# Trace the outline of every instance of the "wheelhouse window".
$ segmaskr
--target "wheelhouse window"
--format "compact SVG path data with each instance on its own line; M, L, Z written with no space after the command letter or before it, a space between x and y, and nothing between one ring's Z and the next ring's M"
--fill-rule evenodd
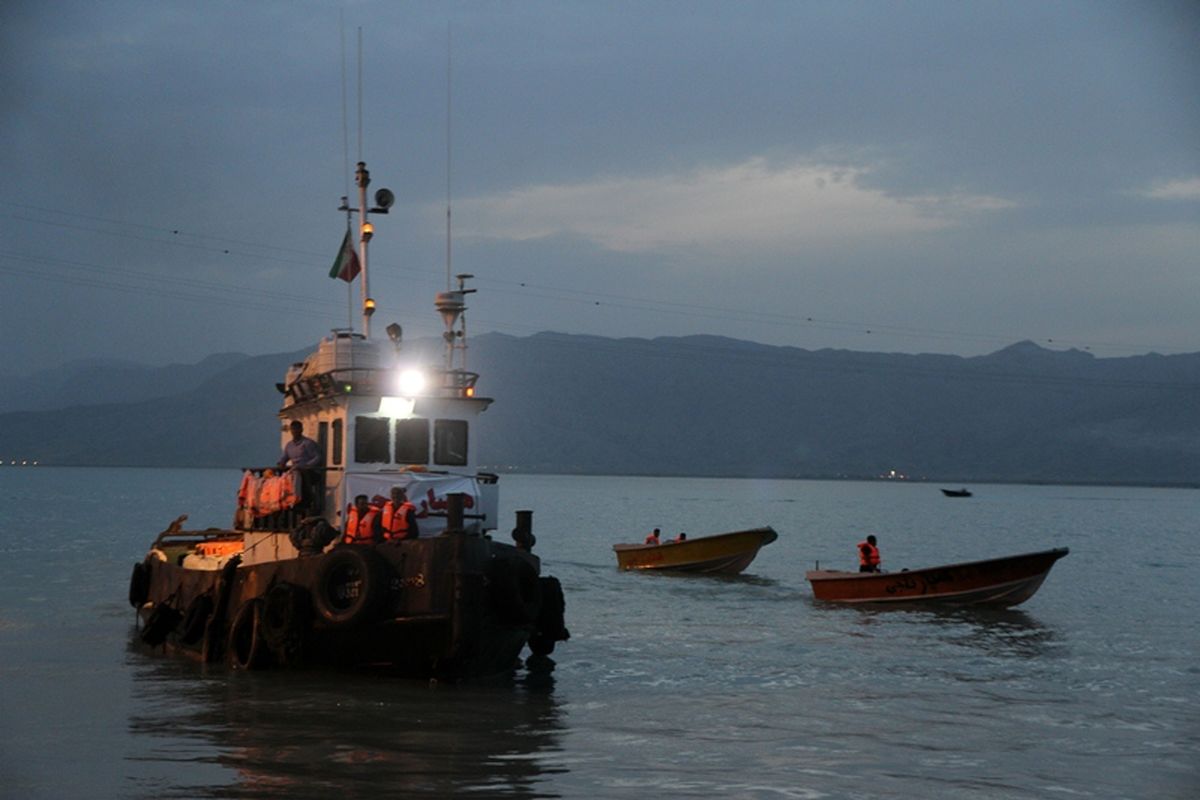
M413 418L397 420L395 424L394 444L395 462L399 464L412 464L423 465L428 463L429 453L429 420Z
M458 466L466 466L468 456L468 423L463 420L434 420L434 462L439 465Z
M355 420L355 433L354 438L355 452L354 461L358 463L387 463L389 459L389 419L384 418L357 416Z
M336 466L342 466L343 438L344 440L343 420L335 419L332 424L331 450L326 463Z

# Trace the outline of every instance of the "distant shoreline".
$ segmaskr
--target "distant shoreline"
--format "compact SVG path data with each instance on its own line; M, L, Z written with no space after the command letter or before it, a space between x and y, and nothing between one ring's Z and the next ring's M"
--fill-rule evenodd
M1024 486L1065 486L1127 488L1200 489L1200 482L1120 482L1071 479L1051 480L1047 479L963 478L948 477L894 478L845 475L793 475L771 474L750 475L709 473L673 474L626 472L622 473L606 472L525 470L484 466L480 470L500 475L641 478L725 480L752 480L873 483L932 486L955 488L967 486L1009 485ZM243 471L246 466L210 465L132 464L46 464L16 464L0 463L0 469L178 469Z

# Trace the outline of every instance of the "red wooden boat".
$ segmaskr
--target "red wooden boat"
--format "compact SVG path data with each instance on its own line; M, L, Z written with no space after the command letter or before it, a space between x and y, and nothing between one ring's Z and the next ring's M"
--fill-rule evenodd
M817 600L840 603L976 605L1011 607L1028 600L1038 589L1055 562L1069 553L1068 547L979 561L889 573L861 573L818 569L805 573Z

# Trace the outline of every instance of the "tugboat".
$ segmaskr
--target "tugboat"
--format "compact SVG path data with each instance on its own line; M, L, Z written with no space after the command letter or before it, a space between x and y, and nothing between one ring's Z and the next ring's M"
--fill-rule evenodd
M333 276L349 280L362 271L362 333L335 329L304 362L292 365L279 389L283 396L279 415L284 447L311 431L315 466L251 468L243 472L234 524L228 529L187 530L181 515L154 539L145 558L133 566L128 596L138 615L137 637L147 648L184 653L208 663L227 663L242 669L312 665L383 668L410 677L460 679L506 672L519 663L523 647L544 661L566 637L563 591L557 578L541 576L540 558L533 554L532 511L517 511L512 545L493 540L499 504L498 476L477 469L472 428L493 399L476 396L477 374L466 370L466 282L472 275L462 275L434 300L444 323L445 363L422 371L403 371L400 325L387 326L388 343L370 338L370 318L376 307L367 290L367 244L374 232L368 213L386 213L394 198L386 188L375 193L375 208L367 205L368 170L358 163L359 208L340 207L347 213L348 231ZM351 244L350 213L360 213L358 253Z

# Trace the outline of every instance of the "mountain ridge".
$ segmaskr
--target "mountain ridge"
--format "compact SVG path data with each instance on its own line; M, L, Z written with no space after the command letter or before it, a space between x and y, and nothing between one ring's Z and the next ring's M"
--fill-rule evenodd
M912 478L960 482L986 481L1195 485L1200 472L1200 353L1104 358L1079 350L1053 351L1025 341L982 356L882 353L775 346L710 335L619 339L544 331L527 337L487 333L471 339L470 368L481 373L478 390L498 400L481 418L475 447L492 468L536 472L816 478L872 478L896 470ZM0 457L38 459L41 463L109 466L246 466L272 463L279 453L278 383L289 365L306 357L308 350L260 356L222 354L195 364L152 368L138 380L105 384L104 403L80 403L78 376L64 374L57 394L46 389L41 410L0 409ZM147 386L174 393L137 396ZM434 344L408 344L411 353Z

